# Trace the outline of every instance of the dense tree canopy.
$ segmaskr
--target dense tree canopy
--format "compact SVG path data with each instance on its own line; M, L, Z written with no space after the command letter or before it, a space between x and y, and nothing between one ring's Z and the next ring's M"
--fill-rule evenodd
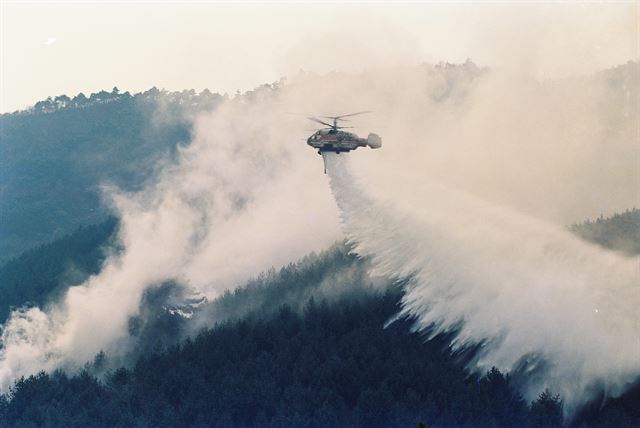
M385 324L397 309L399 294L387 292L330 305L310 299L300 314L285 305L269 318L253 317L222 323L179 345L139 358L133 367L110 371L102 382L85 372L70 377L60 372L49 374L42 373L17 382L5 401L3 419L8 425L69 426L359 426L367 427L416 426L423 420L427 426L528 426L530 422L540 420L551 426L561 426L561 403L545 396L529 407L510 385L509 379L494 369L481 379L467 375L461 364L449 356L442 338L425 342L419 334L410 332L408 321L398 321L385 328Z
M438 337L425 343L424 336L411 332L411 320L399 320L385 326L398 310L399 290L369 283L365 261L348 254L346 245L338 245L319 255L312 255L295 264L267 272L232 293L203 305L188 319L170 313L163 298L179 289L179 284L167 284L144 296L139 322L131 333L140 340L129 365L121 366L102 353L79 374L42 373L17 381L9 393L0 398L0 426L311 426L413 426L440 427L563 426L562 399L551 391L541 391L537 400L528 404L514 389L508 376L494 369L481 378L464 371L465 355L452 356L447 349L447 337ZM96 227L82 229L68 237L15 259L13 269L34 264L34 275L50 272L35 262L38 254L46 259L54 251L78 261L81 254L93 259L94 268L103 256L94 249L106 243L117 224L113 221ZM594 403L577 416L575 427L632 427L640 425L640 387L617 399ZM176 340L191 331L190 324L214 319L218 323L187 340ZM340 286L326 288L328 280Z
M153 171L158 158L174 155L179 144L189 142L192 123L186 118L195 111L214 109L225 97L210 92L199 94L190 91L168 92L155 89L133 95L114 88L111 92L103 91L91 94L88 98L82 93L72 98L62 95L39 102L29 111L0 115L0 241L0 263L16 256L21 252L70 233L78 227L103 221L109 213L101 198L101 185L114 184L126 190L141 186Z
M28 305L42 306L64 292L68 286L79 284L90 275L98 272L105 255L104 249L110 242L117 224L116 220L112 218L100 224L77 229L74 233L28 251L0 266L0 323L4 323L12 307L18 307Z
M579 236L589 241L610 249L614 249L629 254L635 255L640 254L640 210L635 208L622 213L616 214L608 218L600 217L595 220L591 220L578 224L571 225L571 230Z

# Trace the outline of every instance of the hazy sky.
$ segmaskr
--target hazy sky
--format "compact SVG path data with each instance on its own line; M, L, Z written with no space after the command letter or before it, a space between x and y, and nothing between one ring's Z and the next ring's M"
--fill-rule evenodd
M356 70L375 65L465 60L468 56L480 64L531 70L537 77L554 77L586 73L639 58L639 3L594 4L448 3L367 4L231 3L188 3L142 2L131 4L108 2L15 2L0 0L2 34L0 112L23 108L51 95L89 93L118 86L121 90L140 91L155 86L172 90L208 88L217 93L243 91L304 69L309 71Z

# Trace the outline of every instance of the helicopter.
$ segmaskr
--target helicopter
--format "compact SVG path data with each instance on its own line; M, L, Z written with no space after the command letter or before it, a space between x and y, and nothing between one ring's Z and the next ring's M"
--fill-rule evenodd
M376 150L382 146L381 138L376 134L370 133L366 139L358 137L356 134L341 130L347 128L354 128L352 127L339 126L337 121L349 121L344 118L371 112L362 110L361 112L346 114L338 116L310 116L306 119L319 123L328 127L317 130L316 132L307 139L307 144L317 150L320 156L325 152L334 152L338 154L356 149L359 147L369 147ZM329 123L319 118L332 120L333 123ZM326 173L326 162L325 164L325 175Z

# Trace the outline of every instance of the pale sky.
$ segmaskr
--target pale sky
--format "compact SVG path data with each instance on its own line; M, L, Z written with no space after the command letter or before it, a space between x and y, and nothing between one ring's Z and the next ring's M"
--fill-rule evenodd
M542 79L589 73L639 58L639 3L580 4L576 3L406 3L402 4L366 3L339 4L335 3L191 3L139 2L132 4L117 2L15 2L0 0L2 42L1 47L0 112L24 108L47 96L87 94L116 86L123 91L137 92L155 86L169 90L196 89L230 94L250 89L300 71L360 70L373 66L405 64L409 65L443 60L462 62L468 57L482 65L528 71Z

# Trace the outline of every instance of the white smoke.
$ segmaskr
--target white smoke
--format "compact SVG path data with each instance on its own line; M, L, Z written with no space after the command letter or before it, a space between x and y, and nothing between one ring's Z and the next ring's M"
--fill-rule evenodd
M475 345L483 345L470 368L482 374L494 366L505 372L513 372L522 368L539 371L529 378L524 392L530 399L546 388L562 394L568 413L603 389L607 395L619 396L640 374L640 283L638 273L639 258L628 258L583 242L562 228L522 214L508 208L489 204L457 191L425 181L405 184L419 190L419 197L428 203L417 205L384 204L370 197L363 186L349 172L347 155L325 154L333 192L341 210L344 229L357 254L371 257L377 273L399 279L411 279L405 289L402 313L417 318L417 327L433 335L455 331L451 349L458 350Z
M181 150L176 164L165 164L156 180L141 192L126 195L111 188L108 194L121 221L119 237L123 252L109 257L99 274L78 286L70 288L63 300L47 309L33 308L14 312L2 331L2 348L0 352L0 386L5 390L17 377L43 370L80 367L102 349L110 356L124 355L131 344L127 334L129 319L137 314L144 291L169 280L178 280L212 299L226 289L234 289L252 276L273 266L281 266L310 252L324 249L341 236L334 204L317 161L290 133L290 128L273 126L283 119L275 90L265 87L248 102L243 98L227 102L213 114L196 119L193 142Z

